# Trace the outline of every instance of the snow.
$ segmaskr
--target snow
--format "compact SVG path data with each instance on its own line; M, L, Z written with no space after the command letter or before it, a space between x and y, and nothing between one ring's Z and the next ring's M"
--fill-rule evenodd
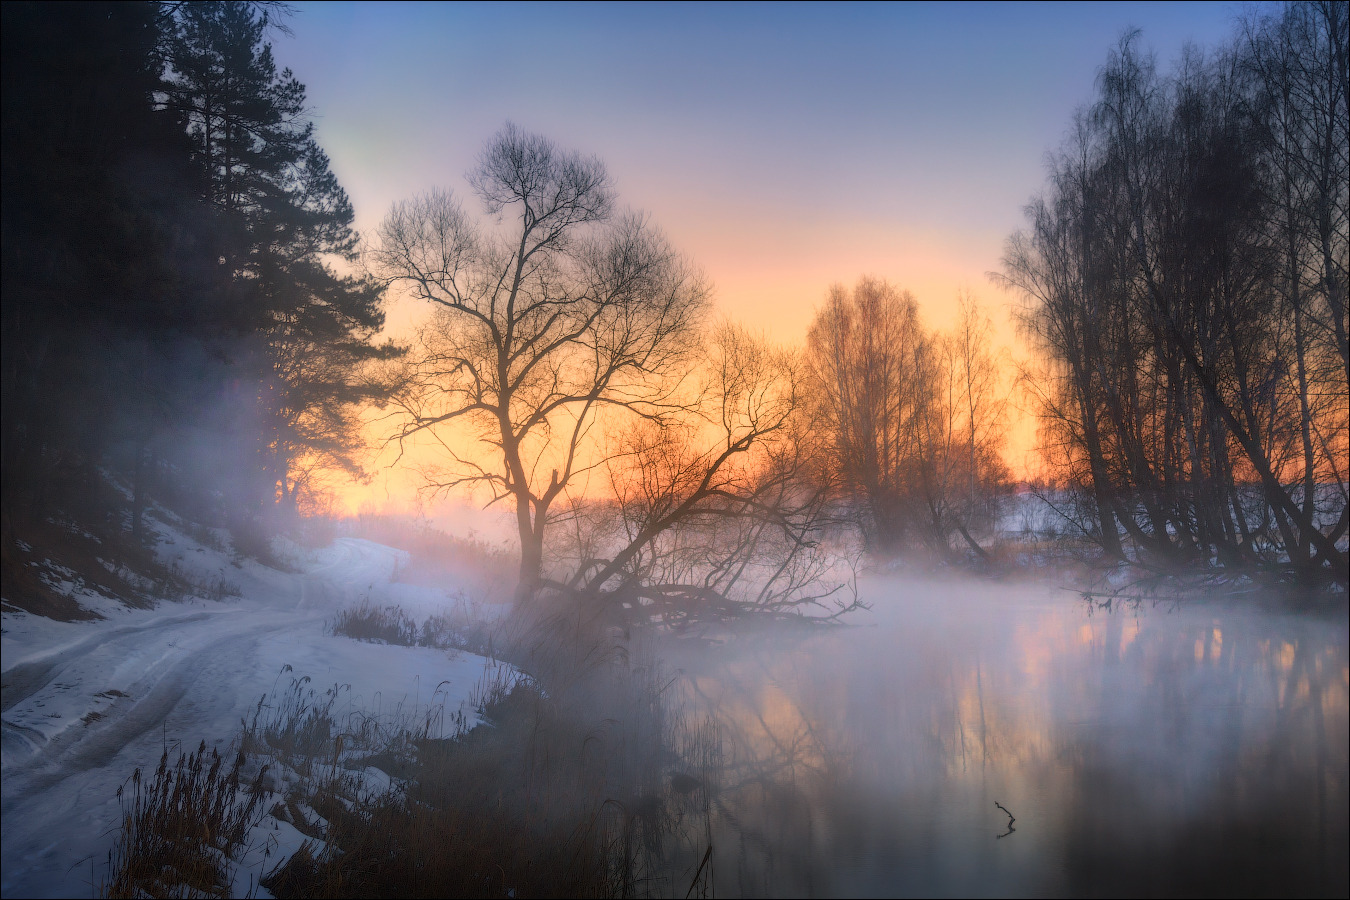
M299 572L287 573L232 557L161 525L160 559L177 564L200 584L222 578L239 587L240 597L167 603L150 610L131 610L72 584L78 600L106 617L99 621L67 623L5 610L0 646L3 693L2 811L4 823L0 872L0 895L37 897L85 895L107 878L106 855L115 842L121 814L116 791L137 767L153 770L164 749L195 749L202 740L225 751L265 694L276 698L303 677L319 693L335 689L334 719L372 716L384 725L431 723L431 736L453 733L455 714L478 721L470 699L491 661L468 653L367 643L326 633L325 621L365 598L381 605L397 602L418 619L454 608L457 584L442 591L392 583L403 552L355 538L341 538L326 550L291 553ZM255 835L259 842L235 871L237 896L256 888L258 877L306 840L293 826L267 816ZM373 790L388 785L389 776L369 768L365 783Z

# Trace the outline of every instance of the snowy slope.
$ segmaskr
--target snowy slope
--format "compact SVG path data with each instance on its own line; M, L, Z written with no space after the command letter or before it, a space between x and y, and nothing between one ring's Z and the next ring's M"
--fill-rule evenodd
M468 699L489 661L471 654L373 644L325 634L325 619L366 597L380 603L399 602L419 619L450 604L446 592L390 583L403 552L362 540L344 538L307 560L300 574L288 574L251 563L236 567L225 557L176 533L167 546L181 565L206 573L219 571L240 587L241 598L164 604L153 610L103 609L106 620L64 624L22 613L3 613L3 666L2 843L0 893L4 896L86 896L106 875L106 856L115 839L120 813L115 791L137 767L153 770L165 747L192 749L203 740L224 750L263 695L285 691L293 679L307 675L319 690L339 684L344 712L362 711L389 721L451 720L458 711L473 719Z

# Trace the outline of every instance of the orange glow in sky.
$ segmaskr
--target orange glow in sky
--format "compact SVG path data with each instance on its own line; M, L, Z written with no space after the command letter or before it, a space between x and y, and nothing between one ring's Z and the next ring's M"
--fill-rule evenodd
M1211 46L1231 35L1239 8L1222 3L950 4L764 6L303 4L289 24L295 37L273 35L276 57L306 84L320 142L353 202L359 230L370 234L393 203L435 187L452 189L477 210L463 180L485 140L507 120L606 163L622 204L644 211L714 283L719 312L785 345L799 345L829 286L871 275L913 292L929 329L949 326L961 289L977 295L1013 355L1024 354L1009 323L1010 298L986 278L999 268L1004 242L1023 222L1022 207L1043 185L1045 153L1061 143L1075 108L1091 99L1097 69L1125 28L1137 27L1165 65L1190 41ZM374 462L375 482L341 489L343 506L408 509L415 505L416 453L399 470L385 471L388 455ZM1035 418L1013 408L1006 459L1016 477L1034 472ZM423 311L393 297L387 318L391 335L405 335Z

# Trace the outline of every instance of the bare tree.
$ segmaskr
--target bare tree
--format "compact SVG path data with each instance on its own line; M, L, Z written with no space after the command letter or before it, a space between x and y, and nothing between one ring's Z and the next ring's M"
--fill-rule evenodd
M958 298L958 317L949 334L941 337L943 363L946 370L939 402L945 440L941 448L942 504L949 512L950 525L978 557L988 560L988 554L971 533L979 525L992 525L998 514L998 501L1006 492L1010 477L1001 456L1005 437L1005 415L1008 391L997 354L992 349L993 325L972 293L964 290Z
M495 499L513 500L521 547L519 597L529 597L542 582L545 529L553 503L598 461L587 453L587 437L603 416L612 428L642 420L662 425L681 406L675 396L706 310L708 291L702 279L641 216L615 213L613 191L601 161L561 150L545 139L508 125L488 143L468 180L496 227L474 221L450 192L436 192L396 205L380 228L372 257L376 272L438 308L422 334L420 355L404 374L397 402L405 417L397 439L430 432L453 460L449 475L434 486L445 491L463 485L487 485ZM446 427L477 437L477 452L467 452Z
M952 540L957 533L979 558L988 556L970 530L990 520L994 511L991 501L1008 483L1001 457L1004 400L997 362L990 348L992 327L969 292L960 297L961 314L951 334L930 334L921 325L913 296L882 281L863 277L852 291L835 285L809 331L807 358L816 427L831 449L833 470L860 516L858 522L873 553L885 555L919 547L944 559L953 559Z
M808 335L809 375L816 416L832 447L843 482L863 515L861 524L872 550L883 553L895 552L916 528L912 489L919 479L923 417L928 414L933 349L918 320L917 304L912 295L877 279L861 278L852 292L840 285L832 287L823 308L819 310Z
M599 612L620 612L628 621L657 619L673 624L755 610L780 612L822 602L831 591L812 592L826 565L818 552L827 489L808 475L807 443L794 440L802 406L789 356L769 351L728 325L707 340L704 323L709 291L702 280L639 215L618 215L604 167L509 125L489 142L469 180L497 227L475 223L450 193L433 193L396 206L381 227L371 264L384 278L437 307L414 359L399 373L397 441L430 434L450 461L434 490L487 485L494 499L514 502L521 551L518 601L547 587ZM558 553L561 537L573 537L574 553Z
M862 606L851 582L852 569L846 555L829 550L831 468L809 431L801 360L728 323L711 332L698 373L698 399L688 405L684 418L660 425L651 422L620 437L608 450L605 463L612 500L579 504L569 511L571 543L572 576L551 586L581 598L591 608L620 613L627 622L657 620L676 626L731 618L749 613L798 614L814 608L830 620Z
M1289 513L1300 536L1290 549L1298 562L1315 554L1315 542L1307 539L1316 519L1341 511L1334 533L1344 534L1350 516L1346 464L1350 451L1350 343L1347 339L1346 285L1350 275L1350 130L1350 14L1343 3L1291 3L1275 15L1245 21L1238 63L1252 75L1260 118L1260 158L1267 175L1258 182L1267 210L1268 240L1279 262L1272 282L1282 317L1290 324L1284 356L1292 362L1298 429L1291 451L1298 459L1276 467L1301 473L1293 494L1299 509Z

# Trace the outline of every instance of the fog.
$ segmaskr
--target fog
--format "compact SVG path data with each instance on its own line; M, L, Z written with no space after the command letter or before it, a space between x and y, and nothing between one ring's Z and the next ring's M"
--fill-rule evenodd
M859 590L874 607L842 628L806 634L765 631L731 644L669 648L667 661L685 671L679 702L719 723L723 757L710 809L716 893L735 896L1334 894L1346 887L1347 789L1347 638L1344 616L1326 620L1204 602L1099 608L1052 586L944 580L899 573L866 578Z

